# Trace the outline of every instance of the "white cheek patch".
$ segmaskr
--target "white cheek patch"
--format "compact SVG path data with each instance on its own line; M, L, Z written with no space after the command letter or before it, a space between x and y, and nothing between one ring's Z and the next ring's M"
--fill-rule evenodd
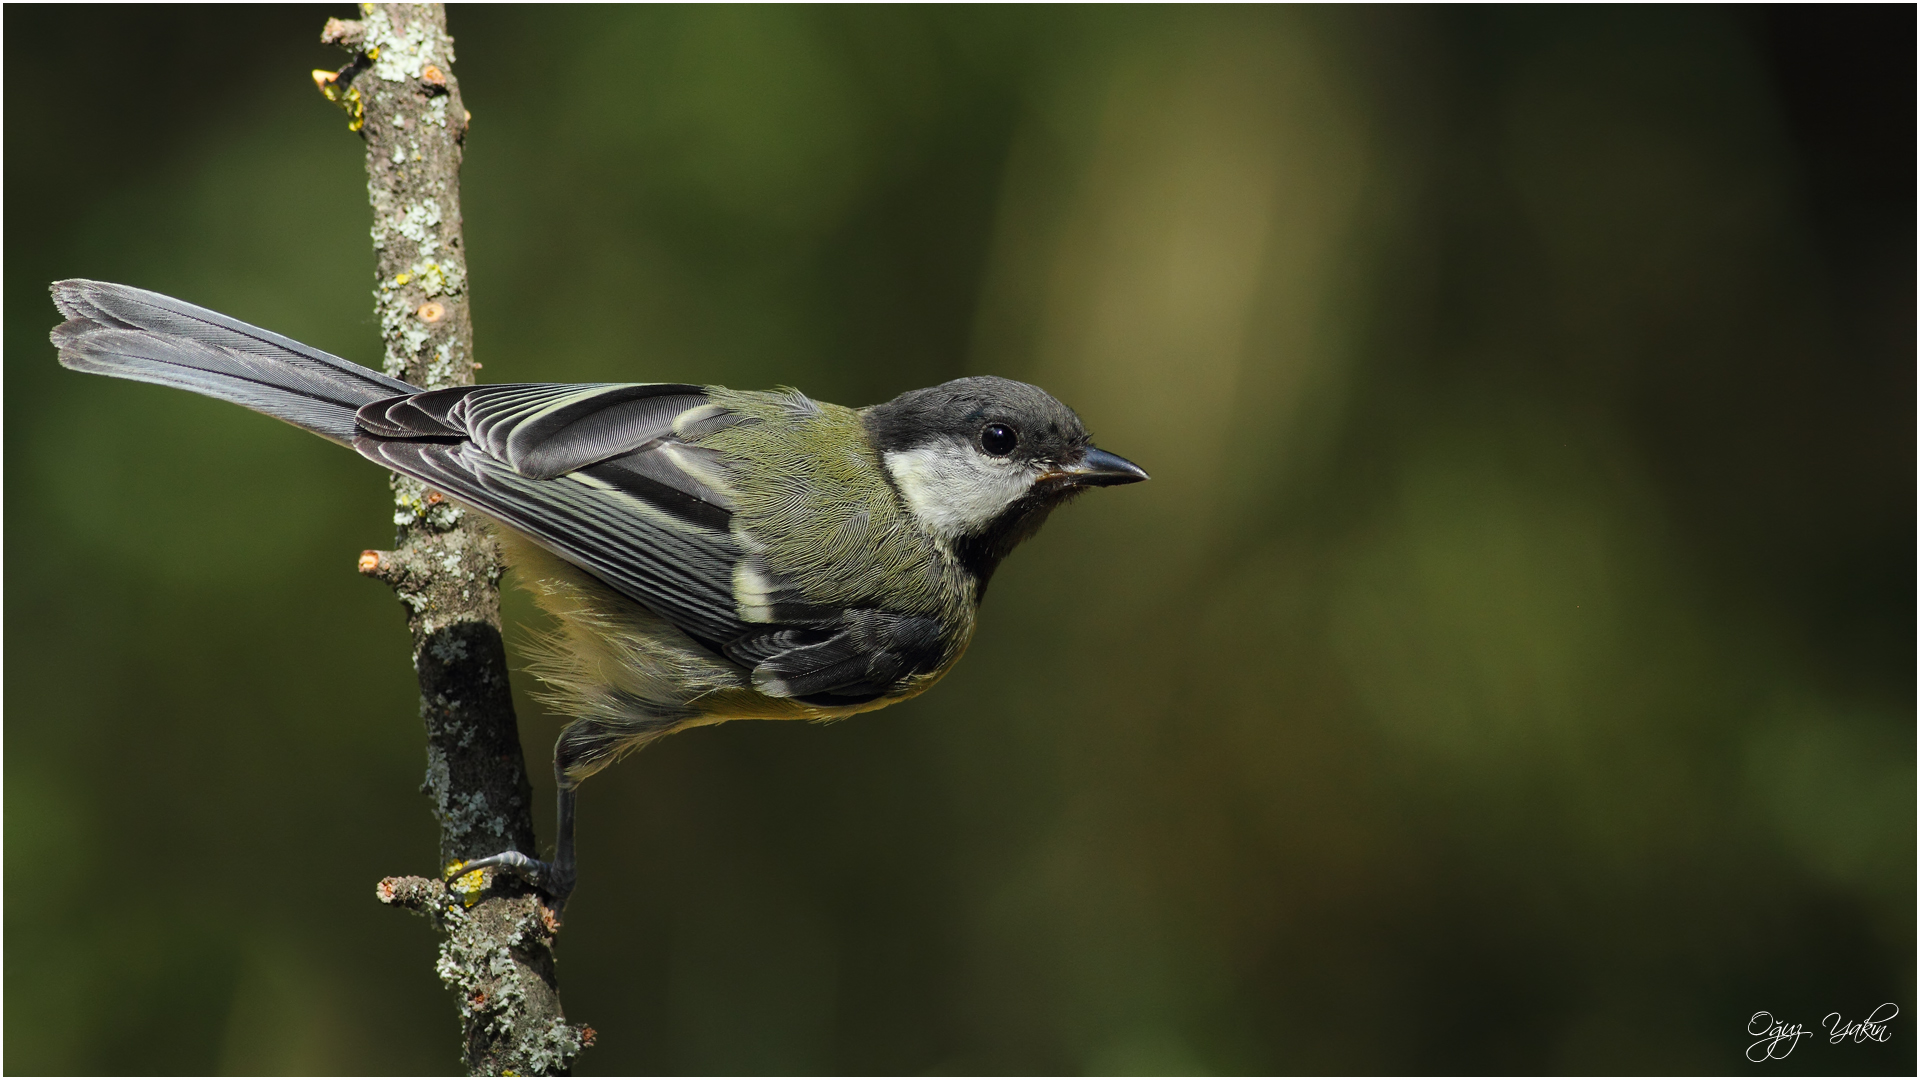
M884 460L891 477L915 518L934 536L948 542L989 522L1030 489L1035 474L1028 468L1007 459L988 457L967 444L948 442L886 453Z

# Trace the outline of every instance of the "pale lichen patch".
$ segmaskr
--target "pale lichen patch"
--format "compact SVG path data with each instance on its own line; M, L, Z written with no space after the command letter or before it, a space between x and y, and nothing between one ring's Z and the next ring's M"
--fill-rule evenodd
M451 42L443 39L430 24L420 21L408 26L404 33L397 32L383 10L376 7L365 12L364 27L365 52L373 60L370 73L388 83L420 78L427 64L450 64L453 60Z
M453 664L468 658L468 649L465 641L456 635L439 635L429 645L428 650L435 660L443 664Z

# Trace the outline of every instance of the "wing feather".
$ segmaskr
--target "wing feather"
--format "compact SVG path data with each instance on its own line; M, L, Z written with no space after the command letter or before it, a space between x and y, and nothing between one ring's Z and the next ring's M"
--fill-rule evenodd
M857 705L891 692L905 679L938 670L948 659L946 631L936 619L865 609L846 610L828 625L809 627L776 626L758 627L726 644L727 656L751 670L755 688L766 694L826 706Z
M364 455L421 481L523 533L704 642L716 645L751 629L737 616L732 591L733 566L744 552L730 534L670 521L667 512L605 483L574 475L544 481L525 477L474 446L421 441L382 440L363 436L355 443Z

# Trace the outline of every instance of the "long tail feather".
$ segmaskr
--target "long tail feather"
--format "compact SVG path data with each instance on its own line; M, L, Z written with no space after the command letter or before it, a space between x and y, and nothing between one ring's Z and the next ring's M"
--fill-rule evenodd
M63 367L179 388L233 402L288 422L349 446L355 433L354 411L366 403L419 390L414 386L278 335L167 296L122 285L72 279L52 285L53 301L68 320L51 331Z

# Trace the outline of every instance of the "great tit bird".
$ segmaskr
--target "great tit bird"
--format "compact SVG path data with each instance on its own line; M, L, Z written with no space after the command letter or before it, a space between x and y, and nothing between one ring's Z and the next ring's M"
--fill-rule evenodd
M795 389L756 392L678 383L477 385L429 391L177 299L121 285L71 279L51 287L64 321L50 335L66 368L187 389L289 421L429 486L494 522L512 567L559 628L534 642L531 669L546 685L545 701L572 718L554 749L559 802L556 854L550 863L513 850L462 864L453 873L498 866L527 875L561 908L576 881L572 831L578 784L627 752L674 731L739 718L830 720L881 708L922 693L954 666L973 636L976 611L996 566L1059 505L1084 489L1147 480L1140 467L1094 446L1075 412L1039 388L998 377L965 377L860 410L814 401Z

